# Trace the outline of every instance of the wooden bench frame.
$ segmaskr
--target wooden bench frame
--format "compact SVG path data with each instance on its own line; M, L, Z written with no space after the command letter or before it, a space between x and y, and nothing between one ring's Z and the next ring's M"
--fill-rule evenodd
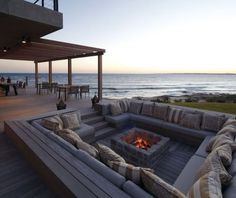
M87 170L86 165L70 153L55 142L50 139L43 134L38 130L31 125L26 121L6 121L4 125L5 129L5 133L14 141L16 145L21 151L40 175L43 179L54 192L57 196L62 197L114 197L114 192L120 192L115 196L120 197L122 193L123 195L122 191L109 182L93 170ZM109 188L104 189L102 186L104 181L109 184ZM101 177L98 179L102 182L98 183L94 177L95 174Z

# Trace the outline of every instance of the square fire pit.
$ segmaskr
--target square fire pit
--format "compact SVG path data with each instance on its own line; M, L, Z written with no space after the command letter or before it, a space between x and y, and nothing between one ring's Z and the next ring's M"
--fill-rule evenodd
M118 153L123 157L124 157L127 162L140 166L153 168L155 165L159 156L165 151L168 147L169 138L161 136L149 131L139 128L133 128L129 130L115 136L111 139L111 148Z

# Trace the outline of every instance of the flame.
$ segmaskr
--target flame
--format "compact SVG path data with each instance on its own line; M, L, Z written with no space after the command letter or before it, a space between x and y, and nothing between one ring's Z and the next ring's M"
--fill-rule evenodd
M151 146L148 140L141 137L136 137L136 138L133 144L138 148L145 149L152 147Z

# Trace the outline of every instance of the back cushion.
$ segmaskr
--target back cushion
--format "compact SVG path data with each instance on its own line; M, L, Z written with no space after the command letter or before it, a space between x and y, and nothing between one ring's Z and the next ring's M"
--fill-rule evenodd
M152 116L153 114L154 103L152 102L144 102L143 105L141 114L145 115Z
M153 112L153 116L159 119L163 120L167 120L167 115L169 106L167 105L155 103Z
M136 114L140 114L142 108L143 102L138 100L131 100L130 105L129 112L132 113Z
M213 131L217 132L221 129L223 125L226 120L225 116L223 115L219 115L207 113L204 113L203 116L201 128L205 130Z
M130 101L127 99L123 99L119 101L122 112L124 113L128 112L130 104Z
M171 107L170 106L168 113L167 121L170 122L178 124L179 123L181 119L183 114L183 110Z
M202 115L198 113L190 113L184 112L180 122L180 125L184 126L184 127L196 129L200 129L201 121L201 119Z
M110 105L110 109L112 116L114 116L122 114L122 108L121 110L120 103L118 102L114 103L111 103Z

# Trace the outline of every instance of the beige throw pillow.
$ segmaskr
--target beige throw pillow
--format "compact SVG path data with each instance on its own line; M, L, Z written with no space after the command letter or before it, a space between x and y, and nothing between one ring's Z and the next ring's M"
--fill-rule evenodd
M158 198L170 198L168 197L175 198L184 198L187 197L183 194L181 192L171 185L167 183L156 175L150 172L143 169L141 169L141 180L146 190L151 194Z
M170 122L178 124L180 121L182 117L183 111L180 109L175 108L171 107L170 106L169 111L167 121Z
M98 159L99 158L99 154L97 149L91 145L81 140L82 141L77 141L76 143L76 147L79 149L83 150L89 154L93 157Z
M63 129L63 122L59 116L57 115L55 116L50 117L46 118L43 118L41 122L41 125L46 128L50 130L55 131L62 129Z
M230 181L232 178L232 177L226 170L224 166L221 161L220 157L219 156L216 152L212 152L214 153L209 154L205 161L204 162L200 167L195 177L195 181L197 181L199 178L208 173L211 171L213 171L219 174L220 179L222 184L227 185Z
M82 141L78 134L70 129L61 129L63 130L59 130L55 132L56 134L62 138L76 147L76 143L79 141Z
M125 162L125 160L118 154L114 151L108 147L104 145L100 144L96 144L94 145L97 150L98 150L100 158L102 162L109 166L109 163L107 162L112 161Z
M225 116L223 115L219 115L221 116L217 115L208 113L204 113L203 116L201 128L205 130L213 131L218 132L222 127L225 121Z
M209 171L211 172L207 173L198 179L191 188L187 195L188 198L222 198L221 184L219 176L219 174L213 171Z
M130 180L137 184L140 184L141 177L140 176L141 171L141 167L137 167L130 164L128 164L123 162L111 161L109 162L108 163L109 167L111 168L123 176L128 180ZM143 168L146 170L154 173L154 170L147 168Z
M180 125L184 126L184 127L196 129L200 129L201 117L202 117L201 114L197 113L190 113L184 112L180 122Z
M110 109L112 116L114 116L122 114L122 110L119 103L117 102L115 103L111 103L110 105Z
M72 113L68 114L62 114L61 117L62 120L64 125L64 128L73 129L71 130L75 129L78 129L80 127L80 123L78 118L77 113Z
M167 120L167 116L169 107L168 105L160 104L155 103L153 111L153 116L159 119L163 120Z
M152 116L153 114L154 103L152 102L144 102L143 105L141 114L143 115Z

